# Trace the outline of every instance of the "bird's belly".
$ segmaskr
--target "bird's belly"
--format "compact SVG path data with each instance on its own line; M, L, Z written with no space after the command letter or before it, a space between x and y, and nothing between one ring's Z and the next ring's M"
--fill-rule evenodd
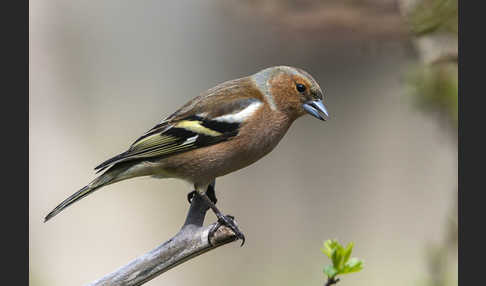
M236 139L184 153L178 154L162 160L160 165L165 173L173 177L184 179L192 183L200 183L202 184L211 182L214 178L222 176L243 168L255 162L273 150L283 136L264 137L260 140L255 140L251 142Z

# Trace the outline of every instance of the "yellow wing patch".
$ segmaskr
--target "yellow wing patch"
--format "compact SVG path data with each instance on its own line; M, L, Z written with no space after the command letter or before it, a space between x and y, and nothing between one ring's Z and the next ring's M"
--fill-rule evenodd
M208 128L201 125L201 121L191 120L183 120L179 122L173 127L180 128L182 128L195 133L200 134L211 136L215 136L214 137L222 135L223 134L219 132Z

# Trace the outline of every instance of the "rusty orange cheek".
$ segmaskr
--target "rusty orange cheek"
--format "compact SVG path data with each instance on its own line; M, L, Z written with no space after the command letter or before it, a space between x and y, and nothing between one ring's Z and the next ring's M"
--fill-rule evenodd
M302 95L296 91L295 87L295 83L291 77L284 74L285 75L280 75L270 80L270 91L273 97L274 101L278 108L278 109L282 111L287 110L296 110L301 103Z

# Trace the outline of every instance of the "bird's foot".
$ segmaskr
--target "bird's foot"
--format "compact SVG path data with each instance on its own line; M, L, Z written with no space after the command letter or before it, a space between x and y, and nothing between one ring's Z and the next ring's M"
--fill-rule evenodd
M240 246L243 246L245 242L245 238L244 234L240 231L235 221L233 216L229 215L222 215L218 216L218 221L214 228L211 231L210 235L211 235L222 225L229 227L235 234L238 239L242 240L242 242Z
M187 194L187 199L190 204L192 203L192 200L196 194L196 190L194 190L190 192Z
M217 202L217 198L216 198L214 190L208 190L206 193L206 194L213 203L216 204ZM187 194L187 199L189 203L192 203L192 200L196 194L196 190L193 190Z

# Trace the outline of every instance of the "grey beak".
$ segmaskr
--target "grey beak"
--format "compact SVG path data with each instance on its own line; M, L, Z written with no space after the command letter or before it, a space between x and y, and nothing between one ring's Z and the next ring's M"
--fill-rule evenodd
M312 101L308 101L303 104L303 106L304 110L308 112L311 115L321 120L326 121L329 117L328 112L322 101L323 100L314 100Z

